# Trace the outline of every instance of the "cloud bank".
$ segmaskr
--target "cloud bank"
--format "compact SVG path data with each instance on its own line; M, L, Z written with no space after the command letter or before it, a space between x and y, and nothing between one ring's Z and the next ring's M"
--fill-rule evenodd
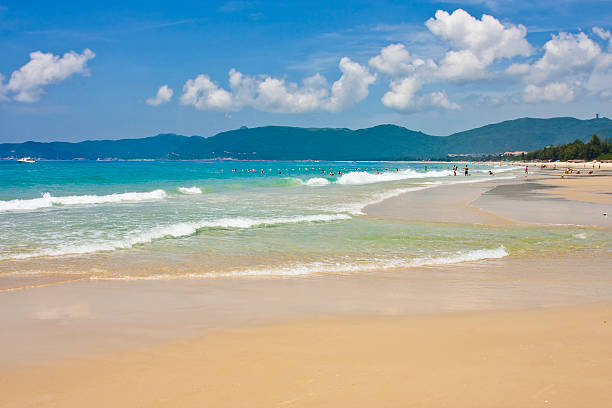
M396 43L383 48L380 53L369 60L369 66L375 72L389 78L389 89L381 99L383 105L400 112L408 113L426 109L460 109L460 105L450 100L445 89L450 85L466 86L472 84L485 86L493 80L502 80L523 91L508 90L505 100L510 101L520 100L530 103L570 103L581 95L598 94L606 101L612 93L612 54L605 52L595 40L583 32L573 33L562 32L555 34L538 50L526 40L527 30L523 25L503 24L495 17L484 14L479 20L460 8L451 13L440 10L424 24L430 33L443 44L446 50L437 60L421 58L410 53L404 44ZM595 26L592 31L600 40L609 41L612 36L610 32ZM437 89L432 92L422 92L425 87Z
M326 78L318 73L303 80L301 84L287 81L283 78L276 78L266 75L250 76L233 69L229 70L229 89L222 88L206 74L200 74L196 78L187 80L183 88L183 93L180 98L181 104L192 106L198 110L227 112L240 110L246 107L268 112L283 113L302 113L316 111L338 112L347 109L367 97L369 86L377 79L367 68L344 56L340 61L338 66L342 74L340 78L330 85Z
M321 111L334 113L348 110L369 96L371 85L378 81L388 87L380 100L385 107L406 114L427 110L461 110L464 103L486 103L492 100L488 95L495 93L495 103L569 103L584 96L597 96L604 101L612 100L612 35L609 30L594 26L590 32L558 32L538 47L529 43L527 27L519 23L503 22L491 15L473 16L463 9L457 9L452 12L439 10L425 22L419 38L428 38L437 51L423 57L402 42L393 42L381 48L379 52L361 63L344 56L339 61L340 78L331 84L320 72L297 82L265 74L250 75L231 68L225 86L204 73L185 81L180 99L180 104L204 111L233 112L248 108L266 112L293 114ZM170 100L173 92L168 87L146 102L157 106Z

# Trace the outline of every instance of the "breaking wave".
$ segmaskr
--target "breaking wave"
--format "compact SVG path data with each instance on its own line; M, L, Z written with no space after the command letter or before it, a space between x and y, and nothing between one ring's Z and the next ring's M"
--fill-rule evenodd
M499 259L508 255L504 246L492 249L482 249L467 251L461 251L441 256L412 258L372 259L364 262L315 262L282 267L251 269L241 269L225 272L166 274L136 275L92 276L91 279L110 280L171 280L240 277L281 277L331 273L369 272L382 271L404 268L409 268L452 264L490 259Z
M194 187L196 186L192 187L179 187L178 190L180 193L190 195L202 194L202 190L198 187Z
M118 193L106 195L82 195L55 197L49 193L45 193L39 198L22 200L18 199L6 201L0 201L0 212L15 211L33 210L55 206L84 205L93 204L129 202L160 200L167 197L166 191L159 189L149 192L138 192Z
M166 226L157 227L150 230L131 234L121 239L77 245L62 245L52 249L46 249L28 253L22 253L0 256L0 260L15 259L22 259L49 256L74 255L131 248L136 245L149 243L164 238L177 238L195 235L198 231L208 228L225 228L246 229L254 227L316 222L326 222L351 219L352 217L346 214L319 214L302 216L254 219L245 217L225 218L208 221L178 223Z
M393 172L385 172L378 174L362 171L346 173L337 179L336 183L344 185L358 185L412 179L416 179L438 177L444 177L452 175L452 172L448 170L437 170L425 172L420 172L410 169Z
M320 177L314 177L316 178L311 178L306 181L302 181L302 184L308 186L321 186L328 185L331 183L328 179Z

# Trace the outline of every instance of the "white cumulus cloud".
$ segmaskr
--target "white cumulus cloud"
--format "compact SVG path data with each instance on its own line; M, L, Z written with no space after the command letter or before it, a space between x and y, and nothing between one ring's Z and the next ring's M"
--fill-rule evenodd
M370 87L379 77L387 81L389 87L380 100L383 105L396 111L409 113L430 109L459 110L475 96L484 95L481 99L498 103L520 103L571 102L582 96L596 96L607 101L612 90L612 53L608 50L602 51L602 42L612 42L612 33L602 28L593 26L591 36L582 32L574 33L560 32L555 34L542 46L535 48L527 39L527 29L523 24L503 22L491 15L483 14L479 19L461 8L451 12L440 10L423 24L429 32L423 31L419 41L435 38L425 57L417 53L424 46L415 43L417 52L398 42L393 42L382 48L363 65L344 56L337 65L342 75L333 83L320 74L308 77L299 82L292 82L283 77L245 74L234 69L230 70L228 85L222 86L204 74L186 81L180 100L182 104L192 106L197 109L230 112L248 108L275 113L300 113L317 111L338 112L348 109L368 96ZM486 88L493 84L492 79L496 79L494 97L488 97Z
M612 89L612 53L604 53L598 57L593 69L588 78L584 87L591 92L596 93Z
M442 92L434 92L425 95L424 101L420 102L426 106L430 106L443 108L451 110L457 110L461 109L460 105L449 100L445 92L441 91Z
M525 84L523 89L507 89L504 98L495 98L510 103L572 102L580 96L593 95L607 101L612 90L612 53L604 50L594 39L596 35L603 41L612 41L612 33L596 26L592 30L592 38L583 32L573 33L561 32L554 34L540 49L536 49L526 40L527 30L522 24L503 23L494 17L484 14L479 20L460 8L451 13L439 9L425 24L428 30L446 47L437 60L425 59L413 54L402 43L393 43L381 49L380 53L369 60L370 68L389 80L389 89L381 99L382 104L400 112L412 112L428 108L461 109L444 91L447 86L468 86L474 83L484 85L493 78L503 79L500 83L508 88L515 87L518 80ZM425 93L424 89L437 87L441 88L435 92Z
M392 44L382 49L378 55L370 59L369 64L372 69L379 73L390 77L390 90L380 99L385 106L400 111L409 112L426 108L438 108L456 110L461 108L458 104L450 101L444 89L426 94L420 91L425 85L435 83L462 83L475 82L491 77L490 66L499 60L530 56L533 52L533 48L526 39L527 30L523 25L503 24L495 17L485 14L479 19L472 16L461 8L449 13L440 9L425 24L429 31L445 44L446 50L438 61L421 58L411 54L403 44Z
M7 92L5 83L4 82L5 77L1 74L0 75L0 102L8 100L8 98L6 95Z
M436 73L440 78L452 81L458 81L475 80L485 78L490 75L487 71L488 62L479 58L470 50L462 50L458 51L448 51L442 60L441 60L439 69Z
M390 90L383 96L381 100L384 105L390 108L401 111L412 109L415 105L414 97L417 92L422 86L421 82L414 76L401 79L395 79L390 82Z
M421 110L425 108L440 108L452 110L456 110L461 109L459 105L449 100L445 92L441 91L423 94L417 94L423 84L417 76L412 76L403 78L391 80L390 89L381 99L382 103L387 107L404 112L409 112Z
M220 87L212 81L208 75L200 74L194 79L187 80L183 88L183 94L180 99L181 103L185 105L192 105L197 109L204 110L230 111L235 109L232 105L232 95L228 92Z
M158 90L155 97L151 98L147 98L145 102L152 106L158 106L162 104L166 103L170 101L173 95L173 90L166 85L162 85Z
M610 31L609 30L605 30L599 27L593 27L592 31L603 40L610 40L612 37L612 35Z
M13 99L23 102L34 102L39 100L44 91L45 86L62 81L75 74L88 75L87 62L96 56L90 49L85 49L81 54L71 51L60 57L49 53L45 53L38 51L30 53L30 61L17 70L13 72L7 84L4 88L4 93L13 93Z
M437 68L432 60L425 60L413 57L406 48L404 44L398 43L392 44L382 49L379 55L372 57L369 61L369 66L374 70L383 74L395 77L405 75L409 75L413 73L420 67L427 66L433 69Z
M573 101L576 93L572 87L566 83L554 82L543 86L539 86L532 84L526 86L523 93L523 100L530 103L535 103L543 101L548 102L558 102L567 103Z
M371 74L368 69L353 61L346 57L343 57L339 64L342 75L339 80L333 83L332 87L330 100L326 104L326 109L332 111L338 111L343 110L366 98L368 94L368 87L376 80L376 76Z
M369 87L377 78L365 67L345 57L339 61L339 68L342 73L341 77L330 86L326 78L319 74L304 79L301 84L288 81L283 78L276 78L266 75L254 76L246 75L232 68L229 73L229 90L224 89L212 81L209 76L202 74L197 77L186 82L180 99L182 104L194 106L197 110L236 111L249 107L263 111L281 113L301 113L322 110L333 112L345 110L367 97Z
M526 81L533 82L543 82L547 80L552 76L564 75L583 69L591 69L595 61L601 54L601 47L585 34L581 32L576 34L561 32L544 44L544 52L543 56L532 64L525 63L513 64L507 69L507 73L513 75L522 75Z
M486 76L486 68L496 60L518 56L530 56L533 50L526 38L527 30L523 25L503 24L493 16L483 14L480 20L461 9L457 9L451 14L442 10L437 11L434 18L430 18L425 24L432 34L448 44L450 49L441 61L439 74L448 79L457 81L477 79Z

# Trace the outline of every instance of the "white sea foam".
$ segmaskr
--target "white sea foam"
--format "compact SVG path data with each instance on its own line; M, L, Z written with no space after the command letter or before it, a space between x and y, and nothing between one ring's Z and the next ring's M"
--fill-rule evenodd
M160 280L197 279L231 277L281 277L331 273L371 272L414 267L452 264L490 259L498 259L509 255L503 245L493 249L482 249L467 251L460 251L440 256L429 257L407 258L374 259L364 262L316 262L273 268L247 269L240 269L227 272L194 273L178 274L127 275L103 276L93 276L92 279L115 280Z
M374 259L369 262L361 262L357 263L341 262L333 263L317 262L280 268L238 270L227 273L220 273L214 275L229 276L291 276L308 275L316 273L366 272L404 268L411 268L416 267L451 264L489 259L498 259L509 255L503 246L493 249L481 249L454 253L446 255L434 257Z
M292 185L311 186L311 187L322 186L330 185L332 182L329 180L325 178L321 177L315 177L305 180L298 178L292 177L290 178L286 178L283 180L288 180L292 182Z
M435 170L424 172L420 172L410 169L406 169L401 171L391 172L385 172L378 174L362 171L352 172L346 173L337 179L336 183L344 185L359 185L395 181L410 179L416 179L440 177L446 177L453 174L448 170Z
M196 186L192 187L180 187L179 186L178 191L183 194L190 195L202 194L202 190L198 187L194 187Z
M40 198L24 200L17 199L8 201L0 201L0 212L5 211L16 211L33 210L50 207L57 205L65 206L109 203L132 202L158 200L166 198L168 194L163 190L159 189L149 192L138 192L118 193L107 195L82 195L55 197L47 192Z
M351 219L348 214L318 214L301 216L270 218L249 218L245 217L225 218L215 220L195 222L187 222L157 227L152 229L131 234L121 239L75 245L61 245L51 249L46 249L33 252L12 254L0 256L0 260L15 259L22 259L49 256L74 255L131 248L136 245L149 243L164 238L179 238L194 235L200 230L207 228L227 228L244 229L262 226L316 222L326 222Z
M329 179L318 177L314 177L316 178L311 178L309 179L305 182L303 182L304 185L309 186L322 186L329 185L330 183Z

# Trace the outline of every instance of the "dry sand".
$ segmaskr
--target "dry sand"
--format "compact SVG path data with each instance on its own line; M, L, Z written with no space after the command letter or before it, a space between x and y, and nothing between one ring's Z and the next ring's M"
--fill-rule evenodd
M210 332L204 337L133 352L67 362L33 370L2 373L0 385L1 407L47 406L52 407L379 407L575 407L579 406L612 407L612 303L567 308L504 312L479 312L431 316L325 319L307 320L263 327Z
M603 176L593 177L588 175L576 176L565 176L562 178L552 179L548 179L542 182L542 184L558 187L554 189L543 190L543 192L571 200L604 204L612 204L612 176Z
M570 168L580 170L584 169L589 170L597 171L602 170L612 170L612 162L608 161L604 162L593 161L587 162L560 162L531 162L527 163L523 162L513 162L507 163L512 165L523 166L527 165L531 168L538 167L542 165L546 165L548 169L563 169Z

